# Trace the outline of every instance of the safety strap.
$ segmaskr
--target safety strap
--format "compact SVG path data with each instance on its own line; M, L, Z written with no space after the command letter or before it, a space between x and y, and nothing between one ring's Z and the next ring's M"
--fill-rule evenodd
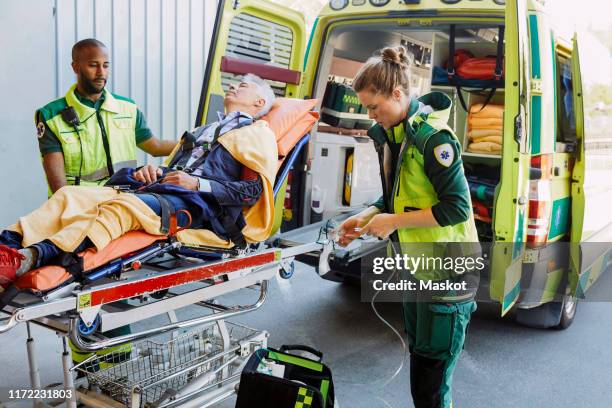
M181 147L179 151L175 155L167 167L171 168L184 167L184 166L191 156L191 152L195 146L196 139L194 135L189 131L185 131L181 138Z
M447 70L449 82L453 82L455 75L455 68L454 66L455 60L454 56L455 52L455 47L456 27L453 23L450 27L449 40L449 54L447 64Z
M447 72L450 83L455 85L460 103L463 108L466 112L469 112L468 108L462 93L461 82L457 78L454 64L455 60L454 55L455 53L456 27L453 23L450 27L449 40L449 55L447 65ZM501 83L503 71L503 46L505 27L500 25L498 28L498 38L496 60L496 64L494 74L495 81L492 85L481 108L478 112L482 111L492 99L495 94L498 87ZM483 88L481 92L486 90L488 88Z
M491 87L486 97L482 107L476 112L475 113L482 111L488 104L491 100L496 92L497 87ZM458 85L456 85L457 92L459 100L461 104L461 105L466 112L469 112L468 108L463 96L461 87ZM482 90L483 92L486 88Z
M194 134L185 131L181 139L181 148L177 153L170 163L168 167L173 170L179 170L191 174L205 162L208 155L213 146L217 143L218 138L221 136L221 132L225 127L226 123L222 121L215 129L212 143L204 141L198 141ZM195 147L202 147L204 150L204 154L199 158L188 166L187 165L191 156L192 152ZM243 115L240 115L232 120L237 120L237 124L228 131L237 129L252 124L252 120L240 122L240 118L247 118Z
M227 236L235 246L238 249L242 249L246 248L247 244L246 240L244 236L234 220L224 211L222 215L219 218L225 230Z
M193 172L201 166L206 160L211 150L212 146L212 145L208 143L204 143L200 145L204 150L204 151L201 157L200 157L189 166L185 167L181 170L189 174L193 173Z
M53 260L53 264L63 267L64 269L78 281L80 281L83 277L84 266L82 257L73 252L62 252Z
M167 199L161 195L156 193L148 193L155 197L159 201L161 209L161 226L160 230L162 234L167 235L171 235L171 219L175 214L175 209L173 204Z
M161 225L160 232L171 237L175 236L180 231L189 228L192 223L192 217L188 210L182 209L177 211L171 201L162 195L160 194L147 192L147 194L151 194L159 201L161 209ZM187 224L183 226L179 226L177 220L177 214L182 213L188 218Z
M499 26L498 37L497 52L496 57L495 80L499 82L502 78L503 70L503 60L502 56L503 52L503 44L505 32L505 26Z
M21 293L21 291L18 287L13 284L0 293L0 310L4 309L5 306L11 304L14 298Z

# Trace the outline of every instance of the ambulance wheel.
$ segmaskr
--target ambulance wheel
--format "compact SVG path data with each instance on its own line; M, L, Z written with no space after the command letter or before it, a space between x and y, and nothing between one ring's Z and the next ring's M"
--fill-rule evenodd
M562 302L550 302L531 309L517 309L516 316L517 322L525 326L543 329L551 329L563 330L568 328L572 323L575 317L577 304L577 300L569 295L565 295Z
M294 273L295 269L295 263L296 262L292 261L287 265L285 266L281 266L280 270L279 271L280 277L284 279L288 279L291 278Z
M100 317L98 314L89 328L81 318L79 318L78 325L78 330L81 335L85 336L90 335L95 332L98 328L100 324Z
M570 295L565 295L563 300L561 314L561 318L559 324L554 328L559 330L563 330L567 328L571 325L574 320L576 313L577 305L578 301L577 298Z

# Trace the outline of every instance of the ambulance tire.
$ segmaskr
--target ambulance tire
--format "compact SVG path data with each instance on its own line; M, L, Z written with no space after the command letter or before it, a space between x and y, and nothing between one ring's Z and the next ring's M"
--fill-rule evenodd
M552 329L563 330L569 327L572 323L575 317L577 303L575 299L566 294L562 302L550 302L534 308L528 309L517 309L516 315L516 319L519 324L529 327L544 329Z
M566 329L573 323L576 313L578 299L569 295L565 295L563 300L561 314L561 318L559 324L553 328L558 330L562 330Z

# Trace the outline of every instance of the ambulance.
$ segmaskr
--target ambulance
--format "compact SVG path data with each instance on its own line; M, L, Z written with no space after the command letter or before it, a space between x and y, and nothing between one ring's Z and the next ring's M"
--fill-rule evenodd
M502 316L514 308L517 321L533 327L566 329L573 321L577 303L610 264L612 234L612 212L605 208L612 198L612 144L592 130L583 93L578 39L576 35L570 42L556 36L539 0L332 0L321 10L308 36L303 15L280 4L259 0L220 0L197 117L197 126L215 118L229 84L248 71L269 79L277 96L317 99L321 119L303 156L292 169L291 180L286 189L283 230L276 243L289 244L319 239L330 219L340 220L372 203L381 195L379 167L373 144L366 133L372 123L349 86L357 70L376 50L386 46L404 45L413 55L411 87L416 96L433 91L443 92L454 102L449 122L463 145L462 161L470 187L480 242L487 243L488 267L477 300L499 302ZM503 78L492 84L472 87L445 82L449 58L459 51L475 58L493 56L503 62ZM385 242L358 240L345 249L338 249L329 256L331 271L326 278L349 281L360 278L362 258L384 248ZM471 142L471 107L480 103L499 107L501 128L497 145L478 151ZM300 259L317 265L314 256Z

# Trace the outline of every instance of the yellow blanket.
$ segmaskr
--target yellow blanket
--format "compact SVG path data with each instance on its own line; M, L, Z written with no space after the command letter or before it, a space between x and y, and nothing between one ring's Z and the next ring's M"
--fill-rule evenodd
M46 239L50 240L64 251L71 252L88 236L99 250L103 248L112 240L132 230L144 230L151 234L158 235L160 228L160 219L142 200L131 194L120 193L109 187L97 187L65 186L52 195L43 205L26 216L19 218L18 222L7 229L20 233L23 237L22 246L28 246Z
M478 118L469 116L468 119L468 124L470 129L503 129L503 120L500 118Z
M496 118L503 119L504 106L502 105L489 104L483 108L483 103L478 103L471 106L469 116L476 118Z
M503 135L503 131L501 130L489 129L472 129L468 132L468 136L473 139L482 137L491 136L497 136L502 137Z
M502 145L497 143L489 142L478 142L476 143L470 143L467 148L467 151L477 153L501 153Z
M85 237L89 237L99 251L112 240L132 230L142 230L154 235L160 235L160 218L143 202L132 194L118 193L114 189L105 187L76 187L68 186L59 190L38 209L19 219L17 223L7 228L23 235L23 245L27 246L48 238L64 251L72 252ZM278 154L275 136L265 121L258 121L253 124L224 134L218 141L228 150L237 161L259 173L263 182L263 192L257 203L244 211L246 225L242 232L248 242L258 242L267 239L273 225L274 211L273 182L275 178ZM186 230L178 233L177 237L182 243L230 248L233 244L218 237L210 230Z
M483 136L485 137L471 138L472 143L485 142L491 142L496 143L501 145L503 141L501 136Z

